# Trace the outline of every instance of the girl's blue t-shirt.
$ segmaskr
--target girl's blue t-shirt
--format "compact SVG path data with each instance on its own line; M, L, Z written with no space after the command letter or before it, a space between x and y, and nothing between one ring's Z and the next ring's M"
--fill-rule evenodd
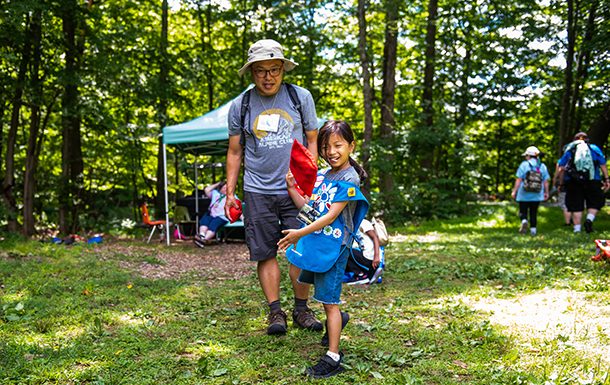
M532 158L533 159L526 160L521 163L518 169L516 174L517 178L525 179L526 172L532 170L536 170L536 167L539 167L539 170L542 174L542 178L544 182L551 179L545 164L541 163L536 159ZM531 202L544 200L544 191L545 189L543 184L541 191L537 193L531 192L527 192L523 190L523 181L519 187L516 198L516 201Z

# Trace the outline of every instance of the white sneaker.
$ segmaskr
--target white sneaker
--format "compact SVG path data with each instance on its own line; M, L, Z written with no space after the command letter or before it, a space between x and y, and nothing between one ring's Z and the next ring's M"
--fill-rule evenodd
M374 274L370 280L370 284L377 283L377 282L383 271L383 269L381 266L377 268Z

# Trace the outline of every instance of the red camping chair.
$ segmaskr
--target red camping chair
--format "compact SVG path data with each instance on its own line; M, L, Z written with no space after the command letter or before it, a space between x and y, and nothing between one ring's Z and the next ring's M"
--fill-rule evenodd
M152 227L152 230L148 239L147 243L149 243L154 233L155 229L159 228L160 233L165 233L165 229L167 228L165 220L157 220L155 221L150 219L147 208L145 204L141 206L143 217L143 222L147 225Z

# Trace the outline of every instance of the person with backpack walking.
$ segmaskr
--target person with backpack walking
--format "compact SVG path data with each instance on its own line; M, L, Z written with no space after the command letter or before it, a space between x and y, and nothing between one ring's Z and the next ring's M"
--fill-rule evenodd
M282 310L280 300L280 287L281 271L277 260L278 242L282 237L282 229L298 228L299 222L296 218L299 212L287 191L285 177L288 170L292 146L295 139L303 143L317 160L317 144L318 122L313 97L306 89L283 82L284 72L295 68L298 64L285 58L282 46L274 40L261 40L254 43L248 51L248 61L237 73L242 76L249 71L255 87L245 92L232 102L228 115L229 148L227 154L227 193L225 211L228 218L231 207L238 207L235 196L236 187L243 156L244 224L247 245L250 251L250 260L256 262L259 282L269 306L268 334L282 334L287 332L286 313ZM293 325L310 330L321 331L324 326L314 316L307 303L311 286L297 281L301 270L291 264L289 271L294 297Z
M610 189L610 182L605 158L598 146L588 143L588 134L581 132L574 136L574 141L567 145L564 154L558 163L560 167L560 180L559 191L566 191L566 204L568 211L572 213L575 234L580 232L585 203L587 208L587 213L584 224L585 231L590 234L593 230L593 222L597 213L605 204L605 198L603 192Z
M518 233L526 234L528 226L528 210L530 221L530 232L533 236L537 234L537 212L540 202L549 198L549 182L550 177L546 165L539 160L540 152L538 148L530 145L522 155L525 156L525 160L520 165L517 171L515 184L511 195L519 204L519 216L521 220L521 226Z

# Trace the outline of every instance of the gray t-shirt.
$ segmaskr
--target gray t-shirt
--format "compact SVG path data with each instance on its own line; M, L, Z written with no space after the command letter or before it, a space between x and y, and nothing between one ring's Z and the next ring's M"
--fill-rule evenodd
M304 122L301 122L300 114L291 101L285 84L283 82L280 89L274 96L268 97L259 95L255 88L250 90L249 110L245 116L244 122L245 128L244 181L244 191L265 194L287 194L285 177L289 169L290 154L294 139L302 143L304 131L312 131L318 128L317 116L313 99L311 93L302 87L294 86L302 107ZM241 124L241 107L243 95L233 101L228 114L228 135L242 135ZM278 128L276 132L257 130L259 116L269 114L276 114L280 116Z
M325 175L326 179L333 181L345 181L353 183L360 187L360 178L358 174L354 168L351 166L337 173L332 173L329 170ZM357 205L357 201L350 201L343 210L342 213L345 225L351 232L354 232L354 228L353 219ZM347 244L351 235L348 231L344 231L343 244Z

